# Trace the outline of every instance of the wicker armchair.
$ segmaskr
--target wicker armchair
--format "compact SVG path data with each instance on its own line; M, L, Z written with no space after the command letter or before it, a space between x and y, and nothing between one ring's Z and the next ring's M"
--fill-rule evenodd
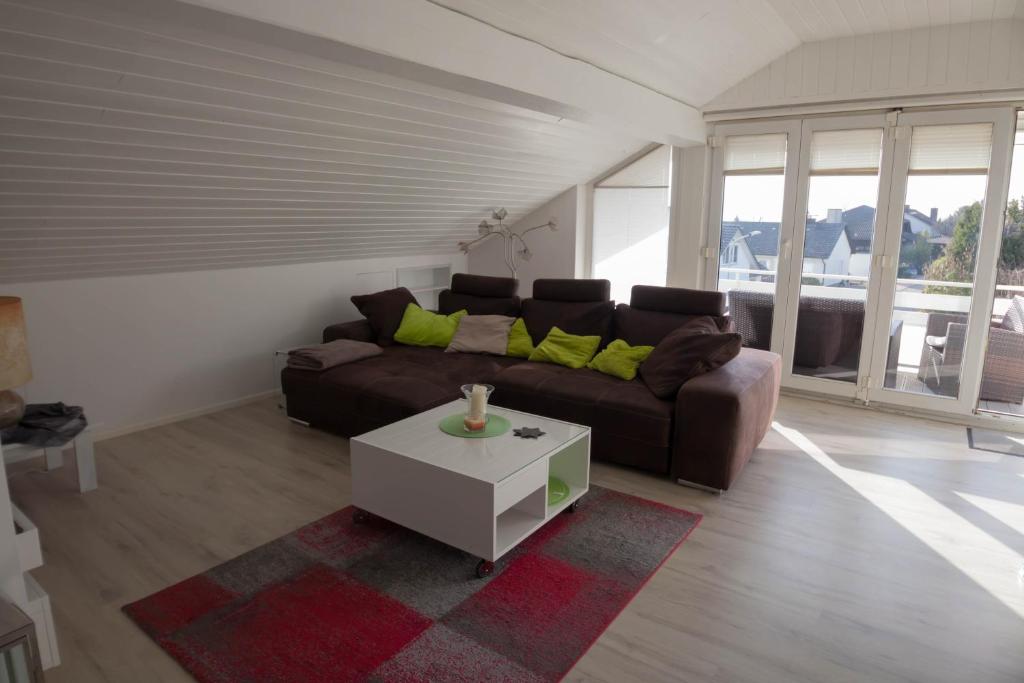
M864 320L864 301L834 297L800 296L794 355L794 366L806 368L818 368L850 363L855 370L862 336ZM744 346L766 350L770 348L774 302L774 293L733 289L728 295L730 316L743 339Z
M983 400L1019 404L1024 402L1024 297L1017 296L1002 321L990 327L979 398ZM967 314L931 313L928 318L918 376L931 390L941 395L955 396L958 392L967 328Z

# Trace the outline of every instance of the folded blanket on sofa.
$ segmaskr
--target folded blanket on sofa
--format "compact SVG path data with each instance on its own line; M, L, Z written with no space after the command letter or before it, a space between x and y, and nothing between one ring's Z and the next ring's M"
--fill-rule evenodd
M292 368L321 371L337 366L381 354L382 350L377 344L344 339L318 345L297 348L289 351L287 365Z

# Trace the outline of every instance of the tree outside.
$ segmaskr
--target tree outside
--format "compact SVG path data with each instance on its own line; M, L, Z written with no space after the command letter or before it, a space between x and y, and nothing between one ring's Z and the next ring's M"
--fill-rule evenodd
M949 244L940 256L924 266L924 279L951 282L973 282L980 225L983 207L979 201L970 205L962 207L943 222L952 222L954 226ZM1002 285L1024 285L1024 201L1015 199L1008 202L996 282ZM968 293L965 288L932 285L925 288L926 293L963 295ZM903 246L901 250L901 267L911 259L904 257L904 252L909 249L907 257L913 254L919 259L921 249L916 243Z

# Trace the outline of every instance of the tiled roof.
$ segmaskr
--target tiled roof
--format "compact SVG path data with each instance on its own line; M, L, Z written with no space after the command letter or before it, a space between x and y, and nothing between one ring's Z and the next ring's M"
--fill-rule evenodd
M864 204L843 212L841 223L808 221L805 242L805 257L826 259L830 256L841 234L845 231L853 253L869 253L874 232L875 208ZM743 232L745 240L755 257L778 256L779 222L727 221L722 224L722 246L729 245L737 232ZM930 217L914 209L906 209L904 215L933 225L937 224Z
M776 222L729 221L722 224L722 246L729 245L738 230L742 233L748 246L755 257L778 256L779 230L780 224ZM829 223L812 221L807 224L804 253L805 257L824 259L829 258L843 232L844 223Z

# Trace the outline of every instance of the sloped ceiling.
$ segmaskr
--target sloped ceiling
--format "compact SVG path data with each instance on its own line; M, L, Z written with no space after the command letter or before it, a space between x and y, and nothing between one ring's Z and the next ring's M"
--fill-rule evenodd
M877 107L879 100L888 98L903 105L915 97L961 97L967 101L977 101L983 93L1000 93L1024 88L1024 19L999 19L839 37L805 43L775 60L704 105L705 115L729 119L748 111L761 116L768 107L786 107L840 102L845 110Z
M702 106L733 85L800 44L835 37L977 21L987 21L1024 15L1024 1L1014 0L697 0L675 2L668 0L524 0L430 0L444 6L640 83L692 106Z
M114 12L71 0L0 2L0 281L8 282L407 254L452 253L458 240L476 235L475 225L496 206L505 206L514 220L574 184L586 181L642 147L646 141L525 110L216 34L160 23L139 14Z

